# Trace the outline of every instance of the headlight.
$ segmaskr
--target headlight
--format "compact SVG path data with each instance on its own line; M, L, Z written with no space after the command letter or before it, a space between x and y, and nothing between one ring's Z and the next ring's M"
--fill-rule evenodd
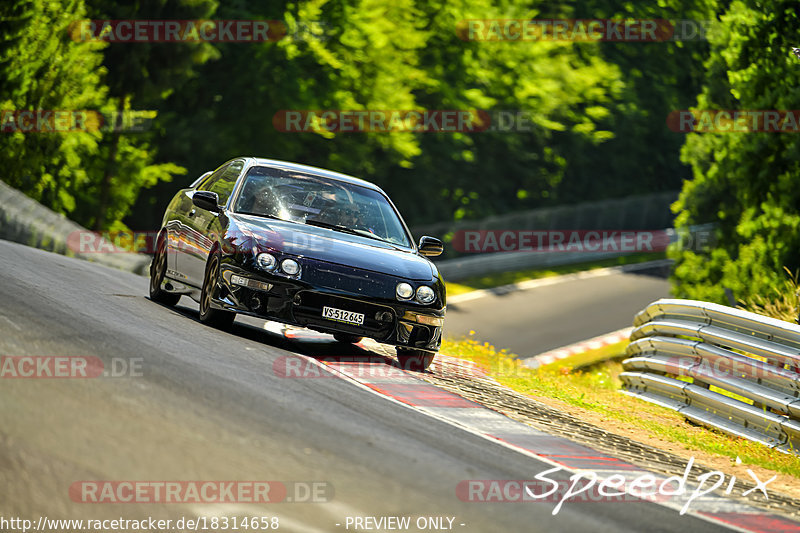
M297 275L300 271L300 266L298 262L292 259L286 259L281 262L281 270L288 275L292 276Z
M402 282L396 286L396 294L398 299L405 300L411 299L414 293L413 287L410 284Z
M256 261L258 265L261 269L269 271L274 269L277 262L275 257L270 254L266 253L261 253L256 256Z
M416 300L423 304L428 304L432 303L435 299L435 294L432 288L423 285L418 288L416 292Z

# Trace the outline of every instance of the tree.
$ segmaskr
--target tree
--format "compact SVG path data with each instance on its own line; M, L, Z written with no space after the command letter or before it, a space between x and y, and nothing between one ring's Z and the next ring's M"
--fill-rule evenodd
M679 158L685 136L666 127L666 119L672 111L687 109L695 105L706 76L703 64L709 53L708 43L703 37L703 28L715 19L716 0L662 0L657 3L629 2L614 0L591 0L575 8L573 16L577 18L603 18L615 21L628 20L636 26L636 21L659 21L665 28L655 34L662 40L639 42L606 41L599 44L598 52L603 59L619 68L622 88L599 121L599 127L611 133L603 142L586 142L580 139L565 151L570 154L565 176L556 192L560 201L575 201L590 198L618 198L634 193L678 190L691 171Z
M127 110L159 110L167 96L179 91L182 84L195 75L194 67L215 56L216 52L209 43L197 42L182 43L112 42L104 51L104 64L107 70L105 79L115 106L114 118L121 117ZM102 147L103 164L96 169L100 173L95 202L90 202L88 211L95 214L93 226L102 230L126 214L136 199L141 188L151 187L160 181L170 181L173 175L186 173L185 168L171 163L153 163L157 158L156 147L151 144L152 133L124 135L121 127L114 127L104 139ZM212 15L216 6L213 0L145 0L127 6L104 0L89 0L89 17L104 20L124 20L141 18L144 12L148 19L167 20L206 19ZM157 114L153 125L158 126Z
M87 164L98 152L101 132L92 129L54 132L20 131L15 112L34 111L77 111L102 109L105 105L107 90L102 83L102 44L72 41L68 31L71 23L85 15L83 2L79 0L56 3L45 0L23 0L1 4L0 15L3 25L0 52L0 108L3 114L3 131L0 135L0 163L3 168L3 180L54 210L71 213L81 201L82 192L93 178Z
M691 133L682 151L682 160L691 165L694 178L685 183L676 207L676 226L685 229L697 224L714 224L718 245L707 250L685 249L671 252L676 261L674 289L677 296L725 302L724 290L730 288L738 299L771 292L773 287L782 286L784 265L794 272L800 264L800 190L797 186L800 170L800 137L778 132ZM800 65L790 51L800 26L795 2L776 0L766 11L758 1L738 0L731 3L721 18L720 30L710 36L711 54L706 64L706 80L698 101L698 110L800 110Z
M579 138L592 145L608 137L597 125L621 90L617 68L598 57L595 44L580 49L570 43L501 43L466 41L457 34L460 21L470 18L530 17L536 13L513 7L511 3L419 2L409 0L387 3L381 0L315 1L281 7L220 6L219 18L279 18L287 21L290 37L277 43L219 44L220 59L207 62L182 93L170 96L164 116L165 135L160 144L164 158L188 162L190 179L236 155L250 154L309 163L349 173L377 182L392 196L412 223L460 217L475 217L542 204L560 181L571 154L562 149ZM283 133L273 128L272 117L281 110L327 110L522 110L530 113L534 125L526 132L436 133L392 132L363 133L316 131L305 133ZM158 199L142 200L136 215L157 211L174 192L174 188L160 187ZM296 28L321 24L321 38L293 38Z

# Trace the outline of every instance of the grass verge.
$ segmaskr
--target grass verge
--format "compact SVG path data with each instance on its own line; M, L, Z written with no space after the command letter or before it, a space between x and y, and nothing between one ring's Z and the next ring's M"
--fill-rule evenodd
M666 254L662 252L651 252L647 253L638 253L620 257L591 262L587 262L561 266L550 269L531 269L509 272L504 272L469 278L455 282L446 282L447 296L453 296L481 289L488 289L528 280L567 274L588 270L638 263L666 258Z
M624 356L625 349L629 341L625 340L620 342L604 346L593 350L589 350L572 355L548 365L548 369L570 372L573 369L582 370L606 361L621 360Z
M800 459L768 448L760 444L690 424L678 413L620 393L621 383L618 377L623 368L619 360L624 354L625 342L600 348L611 359L577 371L565 366L550 366L534 370L526 367L505 350L498 350L487 343L482 344L470 339L462 340L445 339L441 349L442 353L472 361L489 370L489 374L502 384L516 391L533 396L537 401L553 400L574 408L577 414L591 414L591 422L613 432L623 426L629 429L628 433L655 441L671 444L688 451L729 458L732 465L738 456L745 464L800 478Z

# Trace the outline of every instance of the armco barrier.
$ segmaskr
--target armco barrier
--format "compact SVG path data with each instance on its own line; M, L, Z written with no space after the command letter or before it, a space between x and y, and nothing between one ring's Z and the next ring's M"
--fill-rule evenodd
M637 315L620 377L624 384L625 393L677 411L693 422L756 441L788 453L800 454L800 325L717 304L690 300L662 299L651 304Z
M451 281L457 281L462 279L494 273L530 269L546 269L554 267L585 262L592 262L620 257L634 253L625 251L620 247L617 251L597 252L585 252L563 251L533 253L526 251L503 252L460 257L456 259L437 260L436 265L446 280ZM677 230L669 228L662 230L670 245L678 242L683 239L694 240L699 235L709 234L713 229L713 225L703 225L693 226L681 234ZM621 237L617 236L613 241L620 242Z
M648 230L656 230L673 226L674 217L669 206L678 199L678 191L667 191L609 199L598 200L570 205L543 207L491 216L480 220L470 220L450 221L424 225L415 225L411 229L414 236L428 235L444 238L462 230L606 230L614 228ZM471 257L475 254L460 254L447 239L444 255L436 260L447 260L459 257Z
M128 253L74 253L68 248L67 241L69 235L74 232L88 232L83 227L44 206L0 181L0 238L37 248L80 258L138 274L146 274L149 266L150 257L144 254Z

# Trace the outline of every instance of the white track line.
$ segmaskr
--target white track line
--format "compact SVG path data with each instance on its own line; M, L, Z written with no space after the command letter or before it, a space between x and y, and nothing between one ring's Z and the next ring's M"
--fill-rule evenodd
M627 327L619 330L570 345L552 350L531 357L520 359L524 365L530 368L537 368L541 366L550 364L584 352L590 350L617 343L629 338L633 328Z
M668 259L640 263L611 267L601 268L570 274L528 280L489 289L482 289L446 298L449 304L457 304L481 298L486 296L533 289L582 279L587 279L612 275L650 268L672 265L672 261Z

